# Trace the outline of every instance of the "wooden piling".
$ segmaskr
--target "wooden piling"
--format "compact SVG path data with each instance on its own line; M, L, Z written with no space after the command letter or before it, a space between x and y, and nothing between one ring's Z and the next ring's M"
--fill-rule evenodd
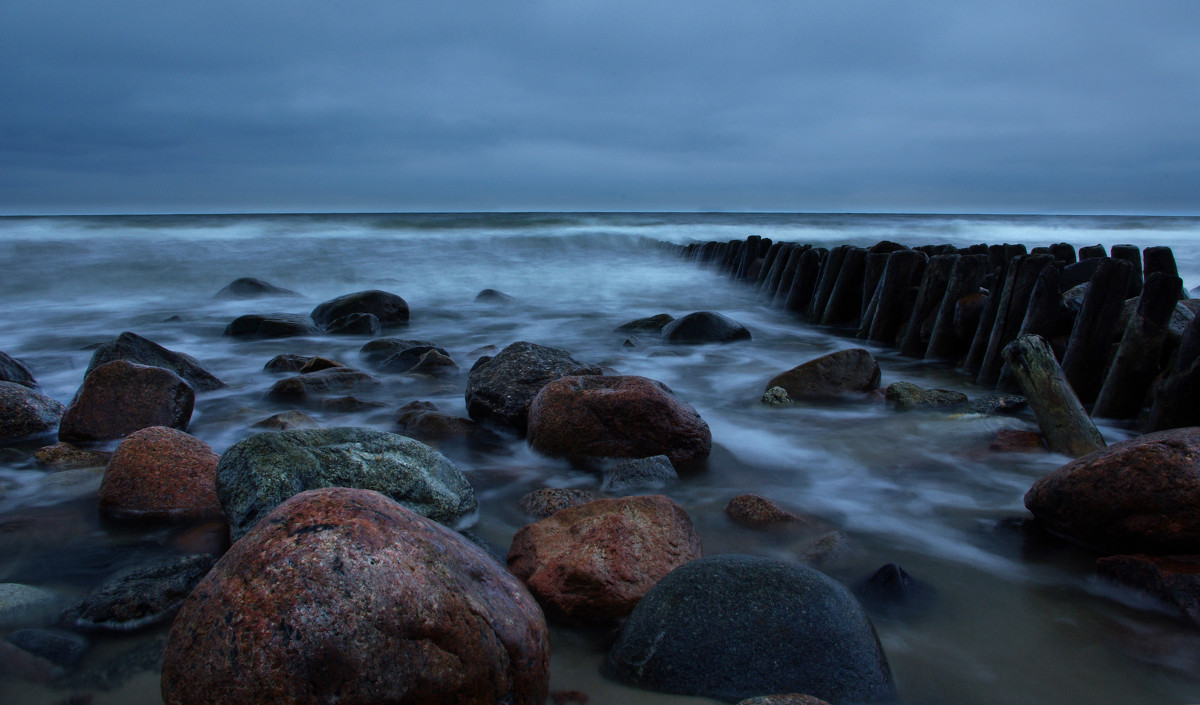
M807 318L814 323L819 323L843 264L847 252L851 249L851 245L841 245L831 249L823 264L817 286L807 311Z
M955 254L940 254L932 256L925 270L909 320L900 341L900 353L910 356L922 356L927 348L931 331L922 331L927 319L935 315L948 285L951 273L959 256Z
M1012 261L988 343L975 383L983 387L993 387L998 382L1003 361L1001 353L1004 347L1017 336L1026 313L1031 293L1041 271L1044 267L1053 266L1053 255L1047 253L1020 255Z
M969 294L977 293L987 264L986 252L972 255L962 255L957 258L951 271L950 278L939 306L934 326L925 354L925 359L956 359L966 353L966 343L960 339L954 328L954 312L959 299Z
M806 311L813 296L820 272L823 260L828 256L828 251L824 248L812 248L802 253L784 305L785 310L798 314L802 314Z
M802 253L812 248L809 244L792 247L776 282L771 285L771 292L768 298L764 297L774 308L784 308Z
M1144 277L1142 263L1142 256L1140 250L1137 246L1129 244L1119 244L1111 246L1111 254L1112 258L1128 261L1134 268L1126 298L1134 297L1140 295L1142 289Z
M1059 282L1060 272L1057 266L1044 266L1041 271L1030 295L1028 305L1017 336L1038 335L1048 342L1057 357L1061 357L1065 349L1074 319L1074 312L1064 304ZM997 386L1001 390L1015 389L1017 384L1011 367L1006 362L1002 367Z
M1062 364L1063 373L1083 403L1088 404L1094 401L1104 380L1107 361L1132 273L1132 265L1122 260L1104 258L1093 276L1074 325Z
M1180 346L1174 354L1171 365L1166 376L1154 386L1150 412L1145 431L1150 432L1174 428L1200 426L1200 404L1195 403L1200 397L1200 323L1195 318L1185 329Z
M1104 449L1107 445L1065 377L1049 344L1039 336L1029 335L1012 340L1003 350L1003 357L1010 366L1024 395L1028 400L1043 436L1052 451L1076 457Z
M1103 245L1097 244L1090 246L1085 246L1080 248L1078 253L1080 262L1081 261L1088 259L1105 257L1106 253Z
M869 340L886 344L894 344L898 330L909 314L908 304L908 293L922 275L928 259L925 254L916 250L902 250L891 253L890 257L875 294L877 298L876 309L872 319L868 335Z
M772 243L764 256L762 265L756 278L755 285L756 290L761 290L767 279L784 243Z
M852 247L846 251L841 268L826 305L820 317L820 325L839 325L857 323L861 307L862 289L867 253L866 248Z

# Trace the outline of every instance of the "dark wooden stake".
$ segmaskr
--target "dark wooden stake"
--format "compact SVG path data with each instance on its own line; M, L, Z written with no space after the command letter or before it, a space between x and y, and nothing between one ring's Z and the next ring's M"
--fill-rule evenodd
M927 319L935 314L947 288L952 271L959 256L955 254L940 254L932 257L925 270L909 321L900 342L900 353L910 356L922 356L928 346L929 335L927 331L923 333L922 329Z
M1024 395L1028 400L1043 436L1052 451L1076 457L1104 449L1107 445L1064 376L1048 343L1038 335L1021 336L1010 343L1003 350L1003 358L1010 365Z
M954 316L956 304L964 296L978 292L987 262L986 254L960 255L955 261L948 283L939 306L935 322L925 354L925 359L956 359L966 352L966 343L960 339L954 328Z
M1107 258L1100 265L1093 276L1074 325L1062 364L1064 374L1083 403L1088 404L1094 401L1104 380L1107 362L1132 272L1132 265L1122 260Z

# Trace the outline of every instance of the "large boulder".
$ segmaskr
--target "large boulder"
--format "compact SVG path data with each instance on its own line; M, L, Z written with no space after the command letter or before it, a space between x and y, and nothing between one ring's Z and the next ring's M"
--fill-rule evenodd
M118 439L140 429L155 426L165 426L182 430L186 428L194 408L195 392L188 383L172 371L159 367L141 365L119 360L100 365L88 375L64 413L59 430L59 439L68 442L82 442Z
M494 356L483 356L476 361L468 377L465 400L469 416L476 421L493 425L524 436L527 428L529 405L545 384L569 375L601 375L602 370L573 359L567 351L522 341L511 344Z
M217 498L215 480L219 456L203 441L176 429L156 426L135 431L122 441L109 461L99 491L99 506L102 513L115 519L145 519L166 520L216 518L222 515L220 504Z
M160 367L171 370L182 378L197 391L209 391L224 388L226 384L209 372L192 356L170 350L145 338L130 332L123 332L117 338L101 344L94 352L84 376L104 364L117 360L123 360L142 365Z
M662 383L639 376L570 376L546 384L532 401L529 410L528 435L531 448L550 455L591 458L641 458L665 454L676 466L692 464L707 459L712 443L710 429L693 407L679 399Z
M227 552L190 596L171 627L162 670L162 694L166 705L293 703L433 703L543 705L548 695L549 636L541 611L524 587L484 552L460 536L374 492L339 488L306 491L284 503Z
M367 290L344 295L319 304L311 313L312 320L321 328L325 328L335 321L350 314L361 313L371 314L376 317L383 328L407 325L409 320L409 308L407 302L398 295L379 290Z
M1164 554L1200 554L1200 426L1156 432L1114 444L1104 449L1071 461L1037 481L1025 496L1025 505L1049 531L1113 552Z
M0 381L0 443L11 442L52 433L58 426L65 409L63 404L32 389L16 382Z
M268 339L319 335L320 330L314 326L309 318L297 314L277 313L268 314L248 314L238 317L227 326L223 336L256 339Z
M661 329L661 335L666 342L679 344L726 343L751 339L751 334L743 325L719 313L708 311L700 311L683 316L668 323Z
M382 385L379 380L366 372L346 367L327 367L314 372L304 373L277 381L267 393L267 398L276 402L290 404L310 403L314 398L335 393L352 393L369 391Z
M619 682L655 691L716 698L731 702L765 693L805 693L833 703L889 701L897 696L890 669L870 620L849 590L817 570L765 558L730 554L697 559L673 571L655 585L634 610L604 664L605 673Z
M0 382L11 382L32 388L36 387L37 383L29 369L20 361L10 356L2 351L0 351Z
M792 400L830 398L856 392L868 392L879 387L881 376L879 365L869 351L859 348L838 351L809 361L777 375L768 382L765 388L781 387Z
M514 538L507 558L510 571L523 580L551 618L573 623L615 621L628 615L654 584L674 569L702 555L702 544L685 509L664 495L598 500L563 510L519 530Z
M451 526L458 523L475 511L477 504L473 488L458 467L432 448L404 436L365 428L346 427L258 433L234 445L222 454L217 470L217 494L230 523L230 535L235 541L250 530L259 520L290 497L302 491L326 487L348 487L378 491L422 515Z

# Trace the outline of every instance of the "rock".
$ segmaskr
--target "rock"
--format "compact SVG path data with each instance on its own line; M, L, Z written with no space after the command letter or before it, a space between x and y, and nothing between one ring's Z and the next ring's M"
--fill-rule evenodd
M854 548L848 537L842 531L829 531L812 540L802 551L802 560L809 566L822 570L844 563L853 552Z
M1037 452L1047 452L1043 437L1040 433L1035 431L1008 429L1001 429L989 446L989 450L997 452L1018 452L1022 453Z
M74 626L85 629L121 632L134 631L170 620L192 590L214 564L214 557L205 553L168 559L113 577L69 609L65 616Z
M1043 525L1051 531L1109 551L1157 554L1200 554L1200 428L1192 427L1158 432L1121 442L1071 461L1037 481L1025 496L1025 505Z
M968 407L968 412L989 415L1010 415L1018 413L1028 407L1028 401L1024 396L1009 394L988 394L971 401Z
M509 295L494 289L488 288L480 291L473 300L477 303L500 304L508 304L513 303L517 300Z
M277 355L267 362L264 367L264 371L275 373L290 373L299 372L313 357L287 353Z
M476 499L471 485L459 468L439 453L419 442L399 435L363 428L329 428L256 434L232 446L221 457L217 472L217 494L229 520L231 536L235 541L246 533L266 514L293 495L308 489L339 486L375 490L419 513L441 523L455 525L476 510Z
M157 426L134 431L120 443L107 466L99 491L99 507L102 514L115 519L185 520L219 518L222 514L215 488L216 469L219 457L206 443L182 431Z
M13 382L0 382L0 443L12 442L54 433L66 409L61 403L26 386Z
M2 351L0 351L0 382L9 382L35 389L38 385L29 369L20 361L10 356Z
M808 523L805 519L783 508L775 502L767 498L752 494L743 494L735 497L728 502L723 511L734 521L745 526L755 528L786 523L803 525Z
M252 427L279 431L296 429L315 428L319 427L319 423L308 415L296 410L292 410L274 415L253 424Z
M808 695L791 693L793 694L777 694L754 697L739 701L736 705L831 705L825 701Z
M306 359L304 363L297 371L301 374L307 374L320 371L326 369L347 367L341 363L334 360L319 356L315 356Z
M849 591L825 575L807 567L759 557L729 554L697 559L677 569L658 582L632 612L604 665L605 674L622 683L650 690L733 701L765 693L806 693L831 702L873 702L895 700L896 693L889 666L869 618Z
M794 403L788 394L786 390L781 387L775 386L767 389L761 400L763 404L773 407L783 407L792 406Z
M423 441L461 441L482 445L498 445L501 441L500 436L469 419L451 416L440 412L435 404L428 402L412 402L400 408L396 421L398 430L407 435Z
M112 453L101 451L84 450L67 443L59 443L38 449L34 454L39 463L53 468L57 470L69 470L85 468L106 467Z
M223 335L227 337L237 337L257 339L268 339L319 335L320 331L309 319L301 315L281 313L272 313L268 314L249 314L238 317L227 326Z
M192 356L170 350L132 332L123 332L116 339L105 342L95 350L85 373L85 377L99 367L112 361L121 360L142 365L165 368L177 374L183 379L196 391L210 391L225 388L226 384L209 372Z
M384 408L388 405L383 402L363 400L353 396L345 396L341 397L320 399L316 407L323 411L329 411L339 413L355 413L371 409Z
M1181 611L1193 624L1200 626L1200 556L1192 555L1168 556L1121 555L1101 558L1096 563L1097 572L1101 577L1145 593L1166 604Z
M367 313L375 316L383 328L407 325L409 320L409 308L407 302L398 295L379 290L367 290L341 296L318 305L311 313L311 317L318 326L326 329L333 321L353 313Z
M450 355L442 348L431 345L417 345L395 352L376 364L379 368L395 372L411 372L419 364L426 354L434 352L448 360Z
M215 298L234 298L238 299L253 298L268 296L299 296L296 292L276 286L260 279L249 277L244 277L235 280L216 293Z
M221 703L435 703L543 705L548 693L549 640L544 618L531 596L515 578L461 536L371 491L330 488L301 493L283 504L227 552L189 598L170 629L162 672L162 693L166 705Z
M677 467L701 462L708 457L712 444L711 434L707 425L691 406L677 399L668 387L659 382L638 376L594 376L565 377L545 385L530 404L528 420L528 438L532 448L547 455L590 458L640 458L665 454Z
M925 389L909 382L900 381L889 385L886 390L886 401L893 408L900 410L929 409L942 409L955 407L968 403L968 398L966 394L955 391L940 389Z
M519 506L525 513L541 519L548 517L561 510L591 502L600 498L595 493L587 490L566 488L542 488L524 495L519 501Z
M508 569L525 583L550 618L570 623L603 623L626 617L652 586L672 570L702 555L701 542L685 510L672 500L661 495L603 499L563 510L518 530L508 554Z
M435 376L443 376L455 372L459 369L457 364L447 355L437 350L430 350L421 355L416 365L407 370L407 374L415 374Z
M621 325L614 329L614 333L622 334L642 332L647 332L660 333L664 327L676 319L672 316L666 313L662 313L649 317L636 319Z
M344 367L332 367L315 372L294 376L280 380L273 385L265 397L271 401L287 404L302 404L314 401L314 397L331 393L364 391L373 389L381 385L378 379L363 371Z
M189 384L170 370L117 360L100 366L88 375L63 415L59 430L59 439L68 442L83 442L116 439L140 429L152 426L165 426L182 430L186 429L194 407L195 393Z
M57 593L38 587L17 583L0 583L0 629L7 628L19 624L36 622L57 608L61 600Z
M360 335L373 337L382 333L382 325L378 317L373 314L360 312L347 314L332 321L325 327L325 332L332 335Z
M77 664L90 645L85 637L65 630L55 629L28 628L15 631L5 637L6 641L22 649L27 652L58 666L69 667Z
M678 479L677 473L669 458L665 455L650 456L621 463L605 470L600 490L606 493L615 493L641 489L662 487L667 483Z
M368 342L361 347L359 351L365 362L374 365L381 363L391 356L404 351L419 347L432 350L437 347L429 341L392 338L379 338ZM412 355L413 365L424 351Z
M856 392L868 392L879 387L881 375L879 366L871 353L861 348L838 351L809 361L776 376L767 383L766 388L781 387L792 400L833 398Z
M522 436L526 433L530 403L545 384L569 375L598 375L603 373L599 367L589 366L571 357L567 351L526 342L517 342L508 346L494 356L485 356L478 359L470 371L465 396L468 415L475 421L494 425Z
M719 313L706 311L692 313L672 321L661 329L661 335L666 342L677 344L727 343L751 339L751 334L743 325Z
M894 563L890 563L881 567L870 577L860 583L854 591L857 596L867 608L874 612L890 616L902 616L927 607L934 597L935 592L932 587L914 578L900 566Z

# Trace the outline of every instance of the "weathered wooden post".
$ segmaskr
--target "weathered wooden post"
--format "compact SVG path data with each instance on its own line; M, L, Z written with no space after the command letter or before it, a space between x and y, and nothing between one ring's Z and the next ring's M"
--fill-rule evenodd
M752 264L757 258L761 236L752 235L747 238L741 250L740 257L734 275L737 280L746 280Z
M841 269L847 252L852 248L848 245L842 245L832 248L824 261L816 290L809 304L807 316L812 323L819 323Z
M1143 407L1151 384L1160 371L1160 362L1170 318L1178 301L1178 293L1182 287L1182 280L1176 276L1170 276L1161 272L1154 272L1147 277L1137 308L1129 322L1094 406L1092 416L1107 418L1135 418Z
M1010 366L1024 395L1028 400L1043 436L1052 451L1077 457L1106 448L1105 442L1064 376L1048 343L1038 335L1018 337L1004 348L1003 357Z
M841 268L819 322L823 325L839 325L857 322L861 306L862 288L867 252L866 248L852 247L846 251Z
M1118 244L1111 247L1111 254L1112 258L1128 261L1133 267L1133 273L1127 298L1138 296L1141 291L1144 279L1142 263L1142 256L1140 250L1137 246L1129 244Z
M1077 258L1076 251L1073 245L1064 242L1053 244L1049 246L1050 251L1058 262L1062 262L1065 266L1076 262Z
M927 319L934 314L943 297L949 281L951 273L959 256L955 254L939 254L931 257L923 275L914 306L900 342L900 353L910 356L922 356L928 346L928 337L922 334L922 328Z
M954 328L954 314L957 303L964 296L978 292L987 262L986 254L961 255L955 260L946 289L939 306L934 326L925 354L925 359L956 359L966 351L966 344L960 340Z
M1097 244L1095 245L1081 247L1079 250L1079 260L1082 261L1088 259L1105 257L1106 253L1103 245Z
M1010 265L1005 286L982 363L975 384L985 387L994 386L998 382L1003 361L1001 353L1004 347L1016 337L1026 313L1033 288L1042 269L1053 264L1053 255L1048 253L1017 256Z
M901 250L892 253L876 291L877 300L875 313L872 319L868 336L869 340L890 345L895 343L898 330L906 319L909 312L906 306L908 292L922 274L928 258L924 253L916 250Z
M770 288L769 296L766 300L773 306L777 308L784 308L801 256L804 252L809 250L812 246L807 245L795 246L789 251L787 259L779 275L778 279Z
M989 264L992 270L990 274L985 273L985 280L989 276L993 279L988 291L988 297L974 335L963 363L963 367L968 374L977 375L982 366L988 347L992 331L1000 306L1010 269L1010 260L1004 260L999 267L994 266L996 248L989 248Z
M756 278L755 285L756 290L761 290L765 282L768 278L783 245L783 243L776 242L771 244L764 256L764 260Z
M1059 283L1060 271L1057 266L1044 266L1041 271L1031 293L1025 315L1016 337L1023 337L1027 335L1037 335L1048 341L1057 356L1061 355L1066 346L1066 339L1072 327L1074 313L1064 303ZM1010 366L1006 362L1002 367L997 389L1015 389L1016 381Z
M828 255L828 251L824 248L812 248L802 253L784 305L785 310L798 314L804 314L813 296L823 261Z
M1063 373L1083 403L1088 404L1094 401L1104 378L1106 364L1132 274L1132 265L1122 260L1105 258L1094 274L1074 325L1062 364Z
M1155 385L1148 422L1145 430L1149 432L1181 427L1200 426L1200 379L1200 322L1194 319L1185 329L1181 344L1174 356L1167 376Z

